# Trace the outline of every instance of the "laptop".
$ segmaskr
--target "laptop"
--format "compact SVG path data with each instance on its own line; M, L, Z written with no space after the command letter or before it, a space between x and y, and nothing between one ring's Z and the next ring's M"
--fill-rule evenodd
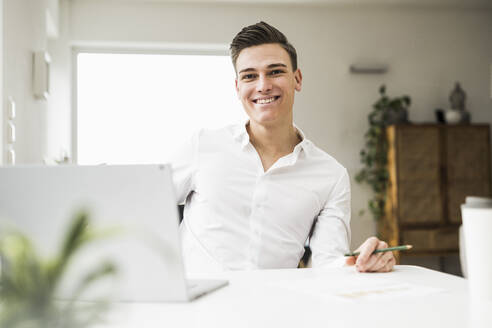
M16 166L0 168L0 225L11 225L31 238L40 256L53 256L60 250L63 237L77 212L84 211L88 213L91 227L96 230L110 232L107 236L83 247L70 264L56 295L59 299L70 299L77 285L87 274L89 268L95 268L107 259L117 266L117 274L113 277L102 280L81 296L81 300L93 301L109 293L113 301L141 302L188 301L228 284L226 280L209 280L191 281L186 279L180 244L178 210L172 182L170 165L79 166Z

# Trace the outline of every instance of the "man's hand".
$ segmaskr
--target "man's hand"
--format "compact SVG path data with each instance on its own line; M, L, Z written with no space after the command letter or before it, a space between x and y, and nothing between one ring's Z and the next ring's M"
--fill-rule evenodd
M356 250L361 253L356 257L353 256L346 259L346 265L355 265L358 272L388 272L392 271L394 264L395 266L396 261L392 252L391 251L380 253L372 254L374 250L388 247L388 244L386 242L382 241L375 237L370 237Z

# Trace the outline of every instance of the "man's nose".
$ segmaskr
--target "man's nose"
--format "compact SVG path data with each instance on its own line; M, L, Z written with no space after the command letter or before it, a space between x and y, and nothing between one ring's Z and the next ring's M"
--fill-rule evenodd
M272 89L272 85L270 80L267 76L263 75L260 75L257 81L257 87L256 85L257 91L257 92L261 92L264 93L269 91Z

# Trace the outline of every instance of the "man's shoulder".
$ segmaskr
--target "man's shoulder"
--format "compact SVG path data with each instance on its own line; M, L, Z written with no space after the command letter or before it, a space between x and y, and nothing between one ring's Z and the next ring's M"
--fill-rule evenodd
M346 169L338 160L327 152L317 146L311 141L306 138L306 146L309 159L318 164L324 166L328 167L332 172L337 171L341 173L345 173Z

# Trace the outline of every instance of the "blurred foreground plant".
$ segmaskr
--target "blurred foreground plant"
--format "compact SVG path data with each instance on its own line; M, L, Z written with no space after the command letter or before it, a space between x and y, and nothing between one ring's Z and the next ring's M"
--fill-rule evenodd
M29 239L25 236L17 232L8 234L0 239L0 258L2 262L2 272L0 276L0 327L5 328L70 328L85 327L98 320L107 306L107 302L94 302L81 304L76 302L86 288L99 279L116 273L115 266L109 262L105 262L85 275L78 284L70 301L58 301L54 299L54 295L66 269L73 257L81 247L95 240L97 236L88 229L89 220L86 213L79 213L74 219L67 232L59 254L53 259L45 260L39 257Z

